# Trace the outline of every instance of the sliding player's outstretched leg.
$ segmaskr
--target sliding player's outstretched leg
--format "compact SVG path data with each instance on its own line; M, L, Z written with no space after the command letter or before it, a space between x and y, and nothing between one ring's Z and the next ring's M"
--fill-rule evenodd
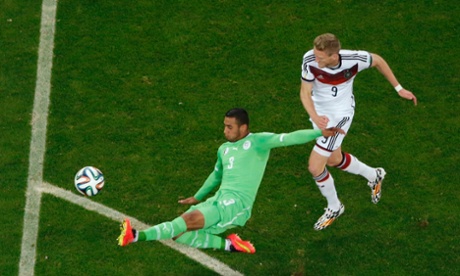
M240 238L237 234L231 234L227 236L227 238L231 243L230 247L230 251L235 252L240 252L245 253L254 254L256 250L252 243L249 241L245 241Z
M121 233L119 237L117 238L119 246L126 246L134 241L134 238L136 234L136 230L132 229L132 227L129 219L124 219L121 226Z

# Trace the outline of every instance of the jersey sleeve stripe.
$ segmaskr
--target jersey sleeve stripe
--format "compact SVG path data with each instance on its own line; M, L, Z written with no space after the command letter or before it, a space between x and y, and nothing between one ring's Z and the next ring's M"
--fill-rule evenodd
M349 55L345 54L340 57L344 60L356 60L364 62L367 62L368 60L368 56L366 55Z
M315 60L315 56L313 55L309 55L305 57L304 58L303 60L304 64L307 63L311 62Z
M283 134L285 133L281 134L279 140L280 138L280 142L283 142L285 134Z

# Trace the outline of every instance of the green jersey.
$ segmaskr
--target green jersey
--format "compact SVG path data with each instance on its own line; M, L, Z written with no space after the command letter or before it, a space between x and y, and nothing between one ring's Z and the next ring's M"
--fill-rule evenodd
M194 196L196 199L201 200L218 185L220 184L219 192L230 192L239 196L246 206L252 206L255 199L269 158L270 150L274 148L302 144L309 142L322 135L321 130L310 130L300 130L289 133L280 134L272 133L251 133L241 140L234 142L226 142L219 147L214 171L208 177L201 188Z

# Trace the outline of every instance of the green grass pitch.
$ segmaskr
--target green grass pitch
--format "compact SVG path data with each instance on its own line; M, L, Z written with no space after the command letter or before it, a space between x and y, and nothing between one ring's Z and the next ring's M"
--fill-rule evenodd
M458 57L459 7L452 1L329 1L193 1L125 1L58 1L46 150L43 177L46 182L76 193L73 186L73 176L82 166L95 165L106 175L106 187L93 200L152 225L175 217L186 209L177 203L178 198L192 196L213 168L217 148L223 141L223 113L231 107L244 107L251 113L251 131L287 132L311 126L299 99L300 69L303 54L310 49L314 37L325 32L335 33L341 40L343 48L368 50L384 56L403 86L415 93L419 101L418 106L399 98L387 81L374 68L360 73L355 81L356 113L353 125L343 147L371 166L383 166L387 172L381 202L377 205L370 203L370 191L362 178L331 169L339 195L346 207L346 213L325 231L315 232L313 226L326 204L307 171L306 163L312 144L273 150L251 219L244 228L234 230L255 244L258 253L249 255L205 250L207 254L245 275L458 275L460 271L459 227L460 195L458 187L460 154L458 149L460 68ZM0 275L18 275L31 140L31 116L36 78L41 2L4 0L0 14L0 159L2 224ZM216 275L214 271L157 242L141 243L125 248L117 247L120 223L53 196L42 194L35 268L35 275Z

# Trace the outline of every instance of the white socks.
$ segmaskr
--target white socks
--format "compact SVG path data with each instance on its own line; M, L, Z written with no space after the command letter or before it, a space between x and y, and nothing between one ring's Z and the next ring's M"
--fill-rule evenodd
M336 167L342 170L353 174L360 175L367 179L370 182L374 181L376 177L376 169L368 166L360 161L354 156L348 153L342 152L343 158L342 163L337 166Z
M327 207L335 211L340 209L340 201L338 198L334 183L333 177L329 173L327 169L325 168L323 172L319 176L315 177L314 178L315 181L320 191L325 198L326 198L328 205Z

